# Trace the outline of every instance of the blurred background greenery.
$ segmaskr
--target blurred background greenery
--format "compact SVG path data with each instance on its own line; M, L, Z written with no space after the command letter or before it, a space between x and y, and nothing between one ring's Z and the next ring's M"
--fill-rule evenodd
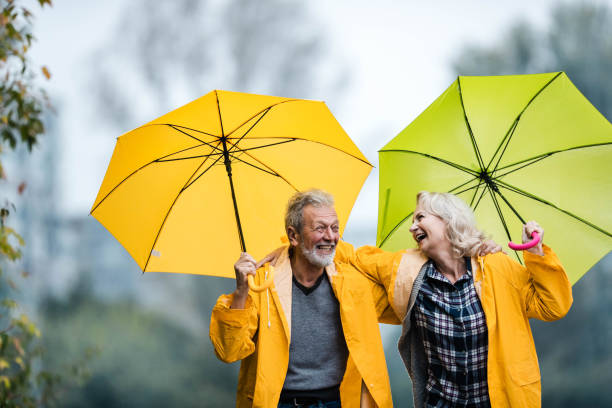
M21 258L13 263L3 251L1 296L19 303L1 316L7 324L25 313L39 328L22 325L24 333L5 332L16 338L27 335L33 350L27 372L10 362L16 379L21 374L22 392L31 396L31 405L71 407L233 407L239 364L225 365L215 358L208 336L209 314L218 295L234 290L234 281L220 278L163 274L142 274L120 245L91 217L62 211L62 158L67 153L57 120L62 114L62 101L51 100L54 108L41 107L37 114L46 125L35 150L29 151L27 138L10 150L10 140L4 137L2 162L6 173L0 186L9 215L3 217L25 240ZM246 0L210 1L180 0L152 5L148 1L127 2L109 37L97 44L83 64L83 103L105 122L95 124L115 136L152 118L151 112L164 112L180 105L186 91L196 97L214 87L219 78L236 90L262 89L271 94L309 98L328 93L340 104L351 85L351 65L340 61L333 70L325 69L325 62L337 57L328 48L324 26L302 2L285 0L254 2ZM454 75L486 75L565 71L576 85L607 118L612 120L612 9L602 2L554 3L546 28L525 20L513 22L498 42L486 45L467 43L447 62ZM574 286L574 304L566 319L553 323L532 322L541 369L544 407L612 407L612 354L609 350L612 338L612 256L606 256ZM396 351L399 328L384 326L383 331L395 406L412 406L410 381ZM375 218L370 218L371 229L348 229L344 239L357 245L374 243ZM392 134L379 135L372 146L379 148ZM37 373L46 373L46 384L32 377ZM31 77L22 79L26 83L38 83Z

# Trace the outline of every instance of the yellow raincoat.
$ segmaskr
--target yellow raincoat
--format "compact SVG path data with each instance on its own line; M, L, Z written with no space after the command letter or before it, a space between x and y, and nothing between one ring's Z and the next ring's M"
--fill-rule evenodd
M546 321L561 319L568 311L572 303L571 286L564 269L554 252L544 244L544 257L524 251L525 267L519 264L501 252L473 259L474 284L486 317L488 332L488 363L487 370L490 401L493 408L506 407L541 407L541 388L539 367L534 343L528 319L533 317ZM427 378L425 354L414 329L410 331L410 315L423 275L417 259L422 259L421 265L427 260L419 250L407 250L402 260L402 266L395 271L381 267L392 257L398 256L373 247L361 247L351 261L358 269L386 288L390 304L398 316L404 318L402 335L399 345L400 351L412 379L415 399L415 407L422 407Z
M269 290L259 293L250 292L245 309L229 309L234 295L222 295L213 309L210 326L210 336L218 358L225 362L242 361L239 375L236 406L240 408L255 407L277 407L288 367L291 327L291 307L292 273L287 248L276 261L273 287ZM349 353L346 371L340 389L342 408L392 407L389 379L378 325L377 321L399 324L399 320L389 304L387 291L381 286L357 271L347 260L356 259L353 247L348 243L338 242L336 259L333 264L325 268L335 295L339 301L342 326ZM377 267L380 273L390 276L396 276L399 269L408 267L400 252L378 259ZM259 268L254 282L261 284L265 278L263 268ZM414 264L412 269L418 269L419 265ZM344 258L347 262L337 261Z

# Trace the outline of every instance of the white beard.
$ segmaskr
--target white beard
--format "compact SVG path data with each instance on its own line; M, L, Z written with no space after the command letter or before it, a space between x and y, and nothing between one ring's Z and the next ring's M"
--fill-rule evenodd
M335 256L335 247L331 254L323 256L317 254L315 248L309 250L305 247L303 242L299 243L300 250L306 259L313 265L319 267L326 267L332 263Z

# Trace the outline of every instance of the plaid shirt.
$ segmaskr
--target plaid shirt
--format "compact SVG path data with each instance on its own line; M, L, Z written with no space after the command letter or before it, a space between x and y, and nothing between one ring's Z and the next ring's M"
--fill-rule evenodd
M466 258L467 273L453 284L436 269L433 262L429 261L423 282L417 297L411 318L423 342L428 362L428 373L426 406L439 408L456 406L473 408L490 407L487 380L488 333L483 309L474 287L470 259Z

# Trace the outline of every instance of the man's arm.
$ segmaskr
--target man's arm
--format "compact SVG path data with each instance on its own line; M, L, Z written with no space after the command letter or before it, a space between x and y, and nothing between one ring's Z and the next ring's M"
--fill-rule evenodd
M248 294L243 309L237 309L231 308L235 295L231 294L220 296L212 311L210 323L210 338L215 350L215 353L220 360L229 363L243 359L247 357L255 351L255 344L253 339L258 327L259 319L257 305L257 294Z
M258 326L258 298L256 294L250 293L247 281L247 275L255 275L257 266L255 260L247 253L242 253L239 259L234 266L236 277L236 289L233 294L220 296L212 311L209 332L217 357L224 362L232 362L243 359L255 351L255 345L253 339Z

